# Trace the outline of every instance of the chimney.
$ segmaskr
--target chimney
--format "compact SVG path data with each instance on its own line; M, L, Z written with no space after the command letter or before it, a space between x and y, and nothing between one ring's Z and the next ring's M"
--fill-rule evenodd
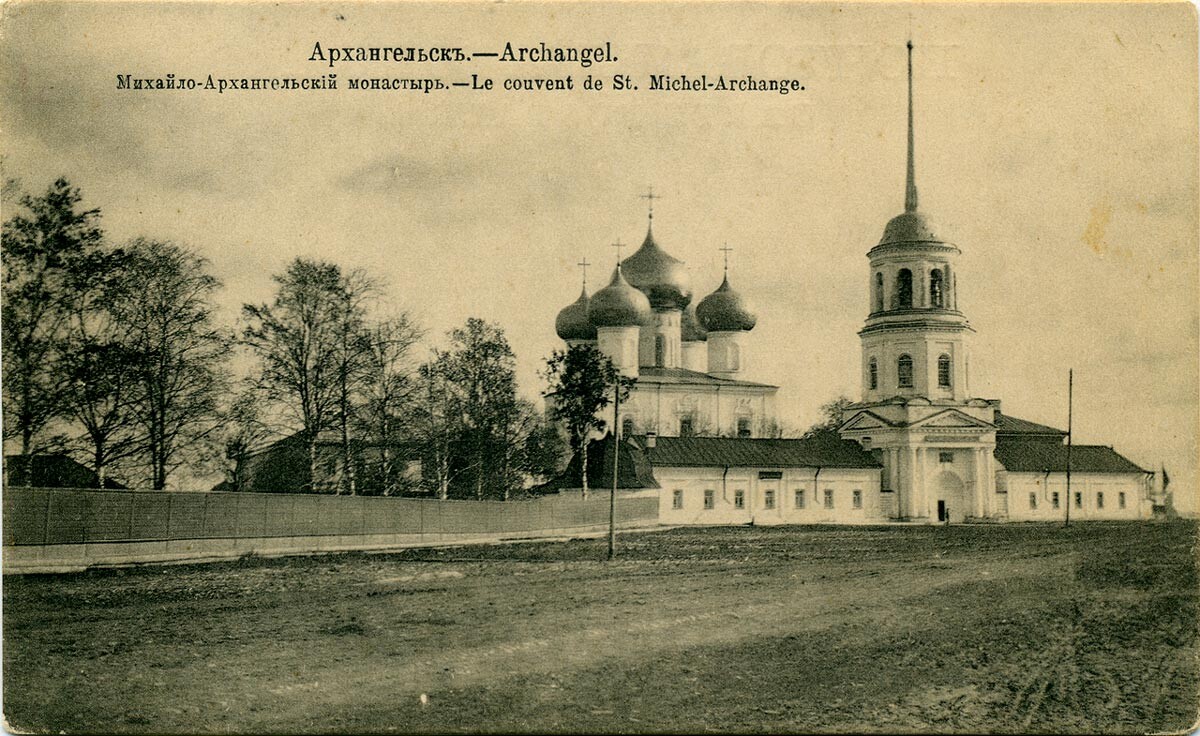
M651 449L655 448L656 444L656 433L652 431L647 431L645 435L645 445L646 449Z

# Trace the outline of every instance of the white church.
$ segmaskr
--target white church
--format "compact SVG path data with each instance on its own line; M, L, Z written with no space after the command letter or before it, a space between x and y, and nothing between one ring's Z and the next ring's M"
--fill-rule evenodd
M727 266L722 284L696 303L685 264L667 253L653 238L652 192L649 228L641 248L618 264L608 285L589 296L585 287L579 299L559 312L555 331L569 345L592 344L637 383L622 407L618 443L619 488L659 494L660 520L670 524L939 522L1057 520L1069 512L1073 519L1135 519L1150 517L1153 475L1106 446L1067 446L1067 432L1002 414L999 400L974 397L970 390L970 342L974 331L957 304L959 248L935 229L918 205L913 150L912 47L909 43L907 181L904 211L889 221L879 242L868 252L869 311L861 331L861 399L844 414L837 436L776 440L776 386L751 381L753 359L745 339L758 321L749 301L731 285ZM612 435L589 455L589 483L595 487L612 486ZM577 490L581 473L576 457L566 471L541 491Z

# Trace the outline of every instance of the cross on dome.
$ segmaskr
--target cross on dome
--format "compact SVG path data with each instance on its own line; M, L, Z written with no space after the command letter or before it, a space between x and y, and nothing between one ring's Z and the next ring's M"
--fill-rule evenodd
M653 201L656 199L662 199L661 195L656 195L653 190L653 186L649 186L646 194L639 195L639 197L648 200L648 219L652 221L653 217Z
M579 262L576 265L581 267L582 275L582 280L584 288L586 289L587 281L587 270L588 266L592 265L585 257Z

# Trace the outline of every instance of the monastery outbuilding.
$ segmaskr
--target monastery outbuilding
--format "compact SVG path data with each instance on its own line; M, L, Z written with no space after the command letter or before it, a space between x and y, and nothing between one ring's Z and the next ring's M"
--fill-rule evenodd
M804 439L777 439L776 386L749 381L752 358L748 337L758 320L749 300L731 285L727 263L722 284L695 304L686 265L658 246L650 226L640 249L616 265L609 284L589 297L585 286L580 298L557 314L556 332L569 345L592 344L637 383L623 405L618 429L622 489L658 489L661 521L674 524L940 522L1058 520L1069 511L1073 519L1137 519L1151 516L1153 476L1109 447L1068 445L1065 431L1002 414L1000 400L974 397L970 390L970 341L975 332L958 306L959 248L937 230L919 206L915 177L912 72L912 44L908 44L908 152L904 211L888 222L878 243L868 251L868 315L861 331L861 399L845 412L839 430ZM613 438L589 453L589 484L597 489L612 485ZM581 487L577 457L562 475L536 490L555 493Z

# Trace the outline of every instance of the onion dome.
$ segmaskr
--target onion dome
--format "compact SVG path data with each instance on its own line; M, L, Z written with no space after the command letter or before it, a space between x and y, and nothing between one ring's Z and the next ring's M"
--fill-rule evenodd
M745 299L730 286L726 275L720 287L701 301L696 308L696 313L700 323L709 332L736 331L749 331L756 325L757 317Z
M564 340L593 340L597 338L596 327L588 320L588 308L590 300L585 287L578 300L569 305L561 310L556 317L555 326L558 337Z
M688 342L705 341L707 338L707 333L704 328L700 324L696 314L696 304L691 304L682 312L681 325L681 341Z
M661 249L653 239L652 232L649 228L641 248L622 262L622 269L630 284L646 294L655 309L684 309L692 299L690 279L683 261L675 258Z
M623 275L620 265L618 266L609 285L593 294L588 303L588 319L593 327L610 327L639 326L649 321L651 310L650 303L645 294L630 285Z

